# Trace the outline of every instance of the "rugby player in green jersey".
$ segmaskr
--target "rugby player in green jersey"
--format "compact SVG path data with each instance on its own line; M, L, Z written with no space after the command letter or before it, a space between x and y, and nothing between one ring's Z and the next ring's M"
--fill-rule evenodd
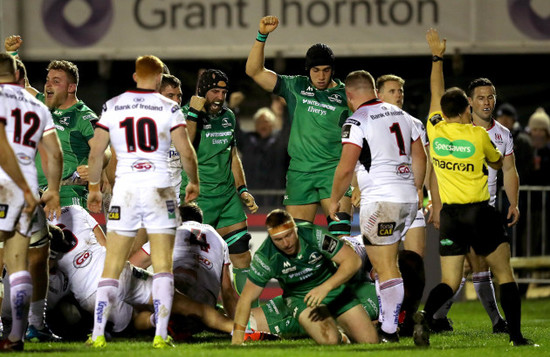
M237 149L235 133L236 122L234 113L228 108L223 105L228 91L228 77L224 72L214 69L208 69L201 74L198 81L197 94L191 98L190 103L182 108L186 118L188 133L197 153L200 181L200 194L196 202L204 213L204 223L212 225L228 244L230 257L233 267L234 281L237 292L240 293L246 280L251 259L249 248L249 241L251 237L247 230L246 216L243 209L243 203L252 214L258 209L253 196L247 191L245 176ZM187 177L182 173L183 182L181 187L185 188ZM182 196L186 193L181 191Z
M246 65L246 74L265 90L283 97L287 102L291 127L288 148L288 153L291 159L287 173L287 183L284 204L289 213L298 221L312 222L320 204L327 218L330 233L337 235L350 235L351 205L349 195L342 199L340 212L336 215L340 221L333 221L328 215L328 207L334 173L340 157L342 145L340 140L342 124L349 115L343 82L334 78L334 54L328 46L320 43L311 46L306 55L306 68L307 76L292 76L280 75L264 67L264 49L267 36L278 27L278 18L274 16L266 16L260 20L258 35L249 55Z
M269 236L255 253L245 287L237 304L232 343L239 344L243 343L244 333L249 319L251 303L258 298L270 279L277 279L283 291L283 297L286 307L292 312L292 316L308 334L319 344L338 344L346 340L337 328L337 322L351 341L359 343L378 343L377 333L368 315L352 291L345 283L353 277L361 267L361 259L352 248L320 227L306 223L296 225L291 215L284 210L276 209L269 214L266 220L266 224Z

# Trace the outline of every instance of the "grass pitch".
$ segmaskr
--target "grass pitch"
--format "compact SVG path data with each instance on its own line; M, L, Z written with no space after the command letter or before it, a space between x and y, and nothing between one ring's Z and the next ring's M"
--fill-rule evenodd
M507 335L494 335L488 318L480 303L476 301L456 303L448 316L454 321L454 332L435 335L431 336L431 348L417 348L411 338L401 338L400 344L327 346L319 346L307 339L284 340L272 342L259 342L249 343L244 346L231 346L229 336L206 333L195 336L191 342L178 344L173 350L156 350L152 348L152 339L141 340L116 339L110 342L105 349L98 350L87 348L83 343L26 343L25 352L16 354L20 356L106 356L113 357L148 356L174 356L267 357L287 357L291 356L310 357L331 357L361 353L370 353L378 357L395 356L452 357L456 356L473 357L550 356L550 299L541 299L537 300L523 300L522 305L522 327L524 335L538 343L541 347L509 347Z

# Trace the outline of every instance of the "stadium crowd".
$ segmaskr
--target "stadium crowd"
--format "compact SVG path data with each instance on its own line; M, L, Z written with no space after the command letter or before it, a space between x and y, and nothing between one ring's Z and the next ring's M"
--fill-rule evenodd
M432 62L430 111L424 123L403 110L405 79L389 73L376 79L366 70L353 71L342 81L334 77L336 58L328 45L319 43L308 48L305 58L306 75L284 75L265 68L264 50L269 35L279 27L277 16L263 17L246 63L246 74L263 89L274 94L272 109L260 108L254 117L254 132L241 131L237 114L242 95L228 97L231 79L220 69L206 69L198 75L196 91L188 100L182 93L180 81L158 57L147 54L136 59L133 78L137 86L107 101L98 116L77 95L79 76L77 65L67 60L51 60L42 93L31 86L18 52L24 40L16 35L5 38L5 53L0 54L0 232L4 254L1 351L23 350L25 341L85 340L91 348L104 348L111 337L135 335L139 331L152 336L154 348L167 348L206 328L230 334L232 344L298 335L308 336L320 344L361 343L398 343L401 337L412 336L418 346L430 345L430 334L454 329L446 315L465 282L464 265L467 258L477 293L489 316L493 333L507 333L512 346L536 345L521 333L521 300L510 264L510 240L506 229L519 222L521 202L518 182L544 186L550 170L550 119L542 107L530 116L527 133L519 127L516 111L509 103L496 107L497 89L487 77L473 80L467 90L444 87L443 66L446 44L432 28L426 35ZM418 311L425 286L424 262L427 221L439 228L442 282L431 289L424 310ZM246 214L256 212L259 204L279 206L266 217L267 238L252 256ZM258 298L271 279L276 279L284 293L260 306ZM283 201L256 199L248 189L286 189ZM503 219L495 207L498 185L504 186L506 209ZM353 209L359 209L361 235L351 237ZM106 212L106 234L90 213ZM498 280L504 317L498 309L492 276ZM312 224L320 208L326 217L326 226Z

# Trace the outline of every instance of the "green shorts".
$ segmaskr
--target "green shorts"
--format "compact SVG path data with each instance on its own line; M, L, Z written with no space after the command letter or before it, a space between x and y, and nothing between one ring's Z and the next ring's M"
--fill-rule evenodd
M233 225L234 224L246 221L247 217L246 217L242 203L235 189L231 193L217 197L209 197L199 196L196 201L203 212L203 223L208 224L216 228L216 229Z
M342 285L339 288L332 290L322 302L322 304L326 305L332 316L336 318L360 303L356 298L353 292L349 287ZM304 296L286 296L284 299L287 306L292 313L292 316L298 321L300 314L308 307L304 301Z
M268 301L265 305L261 306L262 310L264 313L270 332L284 336L290 336L305 335L306 333L304 329L300 325L297 319L293 318L291 312L286 305L282 296L278 296Z
M369 316L371 320L378 320L379 314L379 307L378 298L376 293L376 289L374 283L368 282L362 282L360 283L355 283L349 284L350 289L355 293L355 295L362 305Z
M87 194L88 192L86 186L74 185L68 185L64 186L61 186L60 191L60 206L63 207L73 205L79 205L87 210Z
M285 206L290 205L302 205L321 202L321 200L330 198L332 190L332 185L334 176L335 168L329 170L310 173L288 170L286 175L287 180L286 191L283 203ZM346 193L346 197L351 197L351 186Z

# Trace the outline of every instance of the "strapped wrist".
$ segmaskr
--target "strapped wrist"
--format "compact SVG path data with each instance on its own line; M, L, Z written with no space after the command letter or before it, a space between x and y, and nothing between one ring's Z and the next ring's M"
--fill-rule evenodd
M200 115L200 111L194 108L190 107L189 108L187 115L187 120L193 121L196 122L198 121Z
M248 192L248 189L246 185L242 185L237 188L237 191L239 195L240 195L245 192Z
M432 58L432 62L444 61L443 60L443 58L439 56L435 55L433 55Z
M257 34L256 40L260 42L266 42L266 40L269 34L262 34L259 30Z

